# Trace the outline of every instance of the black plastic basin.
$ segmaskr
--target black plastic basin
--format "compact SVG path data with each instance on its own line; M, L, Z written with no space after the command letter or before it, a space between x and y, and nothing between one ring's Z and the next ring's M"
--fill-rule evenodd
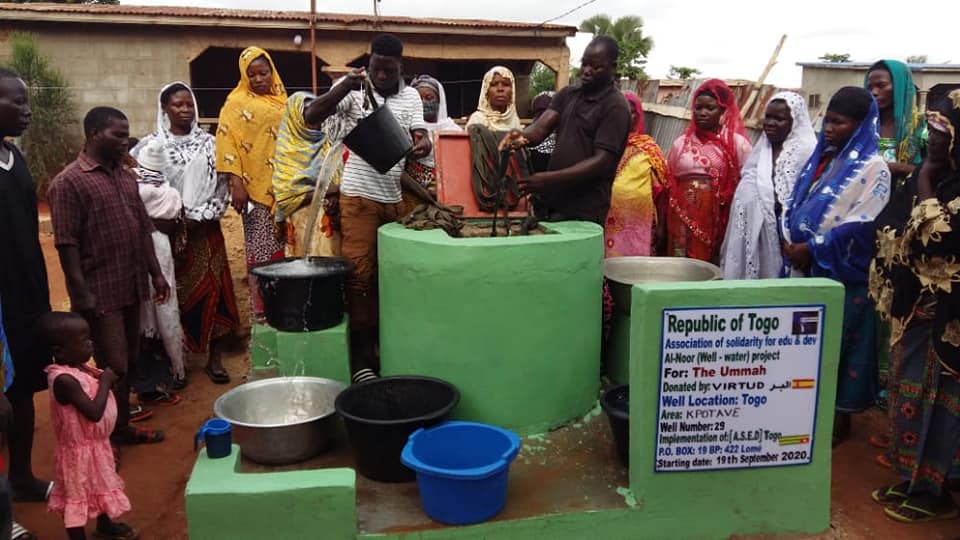
M311 257L306 260L299 258L290 258L258 264L250 268L250 273L256 276L264 306L264 314L268 324L278 330L289 332L300 332L322 330L342 323L345 309L345 290L346 280L354 265L348 259L339 257Z
M623 385L609 389L602 395L600 403L608 418L614 438L618 456L624 466L629 466L629 385Z
M415 376L396 376L377 379L350 386L338 395L334 406L344 420L357 472L369 479L385 482L403 482L415 480L415 473L401 463L400 456L409 436L418 429L430 427L442 422L459 401L460 397L459 391L450 383L434 378Z

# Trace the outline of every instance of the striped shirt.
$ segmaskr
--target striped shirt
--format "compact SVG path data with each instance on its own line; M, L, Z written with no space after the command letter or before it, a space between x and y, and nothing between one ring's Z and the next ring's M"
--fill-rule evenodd
M389 204L401 202L401 191L400 178L404 165L403 159L384 175L380 173L352 151L345 164L341 180L340 190L344 195L361 197L382 203ZM422 104L418 91L405 85L398 93L385 98L374 89L375 99L382 106L386 105L404 129L410 131L421 129L426 130L423 114ZM363 93L359 91L352 91L338 104L337 112L351 127L370 113L370 109L363 110Z

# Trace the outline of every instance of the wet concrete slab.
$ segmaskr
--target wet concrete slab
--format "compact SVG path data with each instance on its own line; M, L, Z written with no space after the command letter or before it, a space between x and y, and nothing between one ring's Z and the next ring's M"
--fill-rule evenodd
M626 469L618 460L607 420L597 408L588 414L565 427L546 434L524 438L520 453L510 469L509 489L505 509L493 520L513 520L594 510L628 508L627 488L629 483ZM358 525L360 533L393 533L440 529L446 527L426 517L420 506L416 482L397 484L376 482L358 475L356 484ZM331 448L320 456L299 464L277 467L264 466L243 459L241 472L269 472L306 470L335 467L353 467L353 461L342 425L335 434Z

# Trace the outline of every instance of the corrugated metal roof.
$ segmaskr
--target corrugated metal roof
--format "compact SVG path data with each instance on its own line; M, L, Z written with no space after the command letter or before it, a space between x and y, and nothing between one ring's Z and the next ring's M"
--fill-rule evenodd
M162 6L33 3L0 3L0 12L8 12L0 18L7 18L16 12L43 14L119 16L205 18L306 22L310 21L310 13L302 11L281 11ZM573 35L578 31L575 27L563 25L468 19L453 19L398 17L375 17L371 15L349 14L316 13L317 22L338 23L346 25L363 24L384 24L471 28L482 29L506 29L534 31L538 30L559 31ZM118 21L104 20L103 22L115 23Z
M872 66L875 62L861 62L797 62L796 65L802 67L812 67L830 69L867 69ZM907 64L912 71L937 70L953 70L960 71L960 64Z

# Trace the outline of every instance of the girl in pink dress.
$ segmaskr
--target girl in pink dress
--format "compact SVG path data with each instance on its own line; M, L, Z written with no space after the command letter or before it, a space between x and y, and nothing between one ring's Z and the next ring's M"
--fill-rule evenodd
M48 502L49 510L63 514L67 535L71 540L86 539L85 526L90 518L98 519L94 537L123 540L136 540L140 535L128 525L111 520L130 510L130 503L123 490L123 481L117 473L109 437L116 423L117 407L111 388L118 376L109 368L102 371L86 364L94 353L88 324L82 316L73 313L55 312L46 315L40 324L42 335L53 351L55 363L46 368L50 390L50 411L57 444L55 452L56 474L54 487Z

